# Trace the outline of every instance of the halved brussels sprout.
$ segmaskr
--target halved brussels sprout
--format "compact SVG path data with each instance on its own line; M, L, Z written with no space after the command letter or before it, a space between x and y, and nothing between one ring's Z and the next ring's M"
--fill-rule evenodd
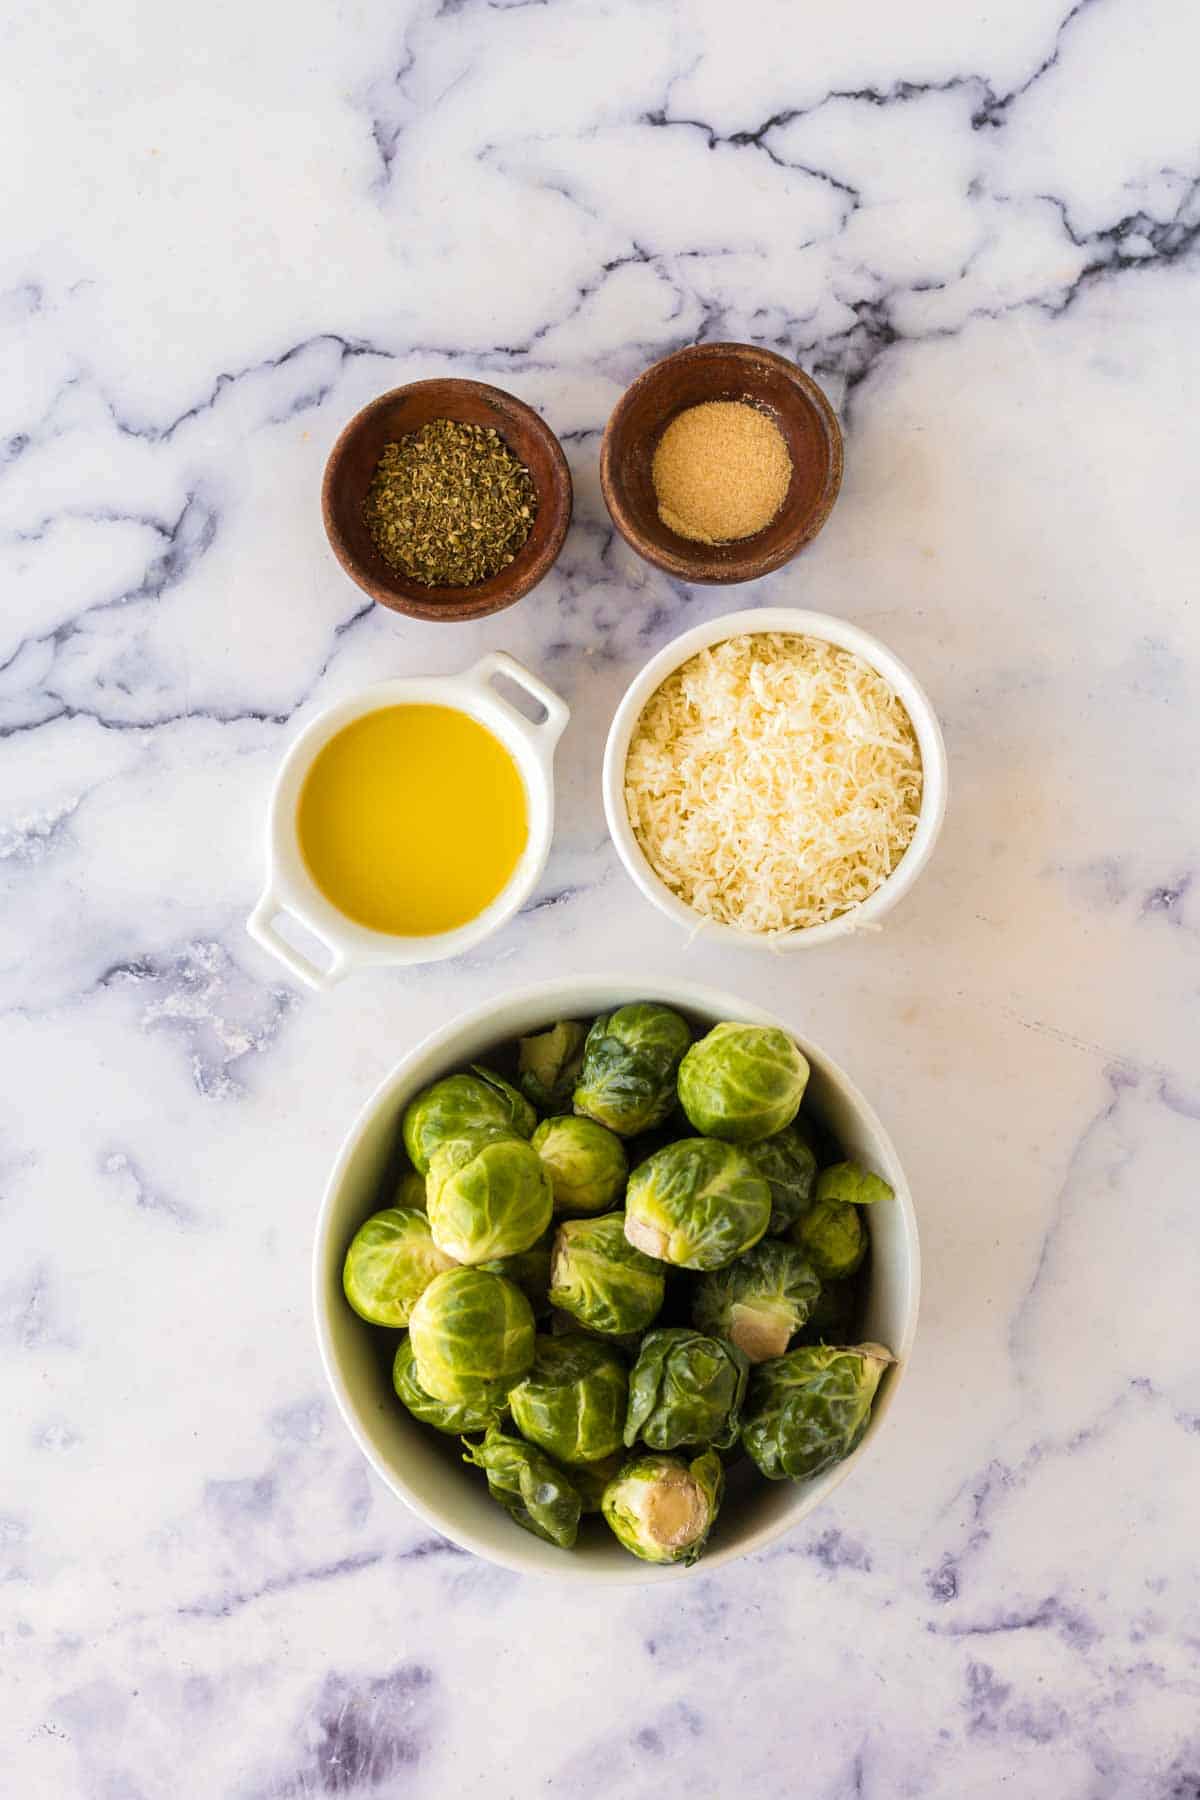
M853 1162L845 1161L822 1169L816 1181L816 1197L818 1201L831 1200L858 1205L871 1204L894 1198L894 1190L885 1180Z
M575 1543L581 1510L581 1497L569 1477L540 1449L493 1426L480 1444L466 1444L463 1460L485 1470L490 1494L521 1527L561 1548L570 1549Z
M570 1473L571 1484L579 1491L583 1515L597 1514L601 1511L604 1492L624 1464L625 1454L623 1450L596 1462L572 1466Z
M425 1178L413 1170L408 1170L399 1178L393 1203L397 1207L407 1208L425 1211L427 1203Z
M771 1214L770 1186L756 1172L748 1157L734 1145L706 1138L689 1138L668 1146L651 1156L631 1173L626 1194L626 1235L639 1249L652 1256L683 1267L704 1270L722 1268L764 1236Z
M454 1267L455 1259L441 1250L432 1238L429 1221L424 1213L412 1208L391 1207L374 1215L359 1228L347 1251L343 1268L343 1287L348 1302L358 1315L372 1324L391 1327L407 1326L412 1309L423 1291L438 1274Z
M867 1253L867 1234L857 1207L849 1202L826 1198L817 1199L791 1230L791 1238L805 1253L822 1280L845 1279L856 1271Z
M553 1199L550 1177L532 1145L503 1128L483 1127L442 1143L433 1155L426 1184L429 1221L435 1242L459 1263L478 1264L517 1254L530 1248L544 1234L552 1217Z
M593 1214L603 1212L621 1198L629 1170L625 1150L619 1137L590 1118L570 1115L545 1119L536 1129L530 1142L546 1166L552 1184L555 1211L574 1214Z
M768 1479L810 1479L837 1464L857 1448L869 1421L873 1399L883 1373L895 1359L881 1345L867 1344L852 1348L804 1345L753 1369L741 1432L742 1445Z
M817 1174L817 1157L799 1124L793 1124L767 1138L741 1146L758 1173L766 1180L771 1191L772 1208L768 1234L774 1236L783 1235L796 1221L812 1202Z
M569 1104L582 1066L585 1028L574 1021L560 1021L546 1031L518 1040L518 1081L527 1099L542 1112L557 1113Z
M417 1376L415 1358L410 1337L406 1335L398 1345L393 1364L393 1387L399 1399L418 1421L444 1433L459 1436L465 1433L485 1430L499 1421L505 1403L447 1403L436 1399L425 1390Z
M621 1446L629 1380L620 1354L598 1339L574 1335L537 1338L533 1365L507 1395L513 1422L522 1435L565 1465L589 1463L611 1456Z
M793 1040L778 1028L730 1022L718 1024L686 1053L678 1077L679 1099L692 1126L704 1135L739 1143L753 1143L774 1135L792 1123L798 1111L809 1077L809 1064Z
M553 1229L549 1229L528 1250L473 1266L508 1279L524 1293L536 1317L543 1317L550 1312L549 1291L551 1256L554 1235Z
M662 1306L666 1286L661 1268L627 1240L624 1213L616 1212L597 1218L568 1219L559 1228L552 1255L550 1302L593 1331L616 1337L647 1329Z
M439 1145L486 1125L502 1127L522 1138L530 1138L538 1120L529 1102L502 1078L474 1064L472 1073L458 1073L437 1081L417 1095L405 1110L402 1123L402 1141L416 1172L427 1176L433 1156Z
M676 1074L692 1035L685 1021L670 1008L651 1002L629 1004L596 1020L587 1036L582 1069L573 1102L575 1112L592 1118L622 1136L633 1136L663 1121L676 1103Z
M740 1407L746 1390L748 1363L741 1350L719 1338L683 1328L664 1328L647 1333L629 1378L629 1401L623 1440L630 1448L639 1437L653 1450L668 1450L685 1445L707 1445L728 1449L737 1439Z
M416 1303L409 1323L417 1377L427 1394L448 1404L499 1405L533 1360L535 1336L532 1311L524 1295L509 1280L474 1268L455 1268L435 1277Z
M604 1492L602 1510L607 1523L623 1546L642 1559L656 1563L693 1563L699 1558L718 1511L724 1484L724 1473L719 1456L710 1449L690 1462L671 1455L653 1454L638 1457L625 1464Z
M793 1335L804 1326L821 1293L821 1282L802 1250L797 1246L771 1237L763 1240L725 1268L707 1274L695 1285L692 1316L699 1329L730 1339L753 1364L784 1354Z

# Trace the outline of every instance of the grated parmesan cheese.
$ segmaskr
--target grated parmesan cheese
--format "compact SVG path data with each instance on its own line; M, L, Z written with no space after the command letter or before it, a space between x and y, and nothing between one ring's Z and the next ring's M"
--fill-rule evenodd
M752 933L778 933L811 927L838 917L867 899L895 869L913 837L921 804L922 772L919 749L908 713L883 677L861 658L822 640L771 632L733 637L700 652L669 677L649 699L633 732L624 774L628 816L643 853L666 886L699 914Z

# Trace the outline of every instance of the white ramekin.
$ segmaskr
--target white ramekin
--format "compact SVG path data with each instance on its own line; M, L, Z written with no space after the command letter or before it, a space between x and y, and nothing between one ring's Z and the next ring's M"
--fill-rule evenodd
M915 1337L920 1295L920 1251L914 1206L896 1150L868 1101L838 1065L793 1026L729 994L683 980L584 975L522 988L446 1023L409 1052L369 1099L341 1147L328 1182L317 1224L313 1263L313 1305L319 1349L326 1376L350 1433L382 1482L432 1528L478 1556L522 1572L607 1584L671 1581L709 1574L722 1564L759 1550L807 1517L869 1454L892 1410ZM406 1105L429 1082L493 1051L499 1045L563 1018L588 1019L624 1004L650 998L678 1008L700 1032L725 1019L781 1026L794 1037L811 1064L809 1091L820 1113L849 1155L885 1177L895 1197L866 1209L872 1259L863 1336L887 1346L898 1360L878 1394L863 1441L850 1458L810 1482L759 1482L744 1494L731 1490L707 1553L693 1568L656 1566L636 1560L601 1529L589 1530L569 1554L522 1531L489 1496L482 1480L462 1467L459 1442L418 1425L395 1396L380 1334L350 1311L341 1284L346 1248L361 1222L388 1200L383 1190Z
M929 860L944 818L948 784L947 756L941 730L930 701L908 668L880 641L858 627L830 615L798 609L764 607L724 615L675 638L649 662L626 690L609 729L603 765L603 800L609 831L628 874L647 899L692 934L702 930L705 939L786 951L818 945L876 923L909 890ZM829 642L854 653L878 670L901 699L913 724L923 763L922 804L914 837L895 871L867 900L830 922L785 933L751 933L704 917L672 893L650 866L630 825L625 800L624 773L631 736L649 698L675 670L701 650L735 636L768 632L809 636Z
M267 824L268 877L266 889L246 923L250 936L311 988L326 989L356 967L423 963L450 957L472 948L511 917L530 895L544 868L552 836L554 803L553 762L555 747L569 718L569 709L559 696L511 656L493 651L460 675L395 678L371 687L328 708L304 730L288 752L276 778ZM528 810L528 835L525 848L509 882L478 917L453 930L436 935L404 936L375 931L348 918L325 898L307 870L296 833L297 808L303 783L317 753L343 727L378 708L405 704L440 704L467 713L492 732L512 755L523 780ZM281 915L296 920L329 956L325 967L276 928ZM507 701L495 685L497 676L525 693L544 715L534 724Z

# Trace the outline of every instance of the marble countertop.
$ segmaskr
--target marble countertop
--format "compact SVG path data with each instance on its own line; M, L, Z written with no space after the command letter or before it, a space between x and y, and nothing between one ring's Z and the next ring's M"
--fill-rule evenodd
M0 26L7 212L0 252L0 1215L0 1548L5 1790L26 1800L277 1800L318 1795L659 1800L660 1795L1195 1800L1200 1793L1196 1166L1200 1155L1197 498L1200 13L1185 0L724 6L715 0L332 0L177 11L101 0L89 10L18 8ZM516 1578L438 1541L370 1478L324 1391L307 1304L309 1240L326 1169L362 1098L432 1024L532 978L580 970L690 973L781 1011L844 1063L879 1105L909 1170L924 1233L925 1309L910 1376L875 1453L821 1511L763 1555L668 1589L589 1592ZM616 698L643 660L688 624L758 602L820 606L877 631L918 671L942 715L952 762L953 804L934 865L882 934L783 960L687 943L632 890L605 835L599 796L601 744ZM271 775L298 728L329 700L390 673L457 669L488 647L512 650L568 697L555 851L535 901L480 952L446 965L357 977L323 998L298 991L246 938ZM416 625L367 607L327 552L317 502L324 455L352 411L385 387L440 372L484 376L536 405L564 440L576 479L576 519L554 575L513 611L475 627ZM824 535L796 564L752 588L686 590L638 563L611 531L597 490L598 437L621 388L652 359L693 339L753 339L796 358L826 386L845 421L846 486Z

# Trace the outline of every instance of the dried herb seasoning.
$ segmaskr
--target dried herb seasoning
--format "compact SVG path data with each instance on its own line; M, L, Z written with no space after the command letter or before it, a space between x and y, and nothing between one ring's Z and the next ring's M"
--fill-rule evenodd
M428 586L469 586L487 579L512 562L531 532L538 504L532 476L494 428L438 418L384 447L364 503L364 518L376 547L387 563L407 577Z

